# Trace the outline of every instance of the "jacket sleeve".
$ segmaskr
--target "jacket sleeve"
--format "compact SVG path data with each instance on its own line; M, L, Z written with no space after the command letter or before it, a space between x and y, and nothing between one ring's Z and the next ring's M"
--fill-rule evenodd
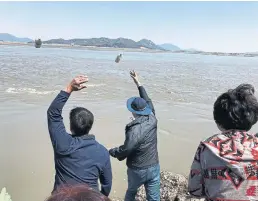
M149 97L144 87L143 86L139 86L138 88L140 97L142 98L147 102L151 109L154 115L155 115L155 111L152 101Z
M101 193L106 196L108 197L110 193L112 185L112 170L111 165L110 158L108 155L108 160L106 164L101 173L100 177L101 189Z
M70 95L67 92L61 91L54 100L51 104L47 112L48 126L50 136L54 150L57 153L62 154L67 151L70 147L73 139L71 135L67 133L63 122L62 111L62 110Z
M193 163L192 164L189 177L188 186L188 190L191 195L197 197L201 197L205 196L205 189L204 182L203 173L201 165L201 155L205 147L203 144L200 144L196 152Z
M122 160L124 160L131 152L137 148L138 143L137 139L138 141L137 133L139 134L138 126L132 126L134 127L126 128L126 138L124 144L119 147L115 148L110 151L111 156L115 157L116 158L121 161Z

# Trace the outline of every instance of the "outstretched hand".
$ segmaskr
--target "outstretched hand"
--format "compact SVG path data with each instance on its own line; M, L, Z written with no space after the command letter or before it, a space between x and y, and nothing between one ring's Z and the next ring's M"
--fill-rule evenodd
M87 87L84 85L83 84L87 82L88 82L88 77L84 75L78 75L80 76L76 76L69 84L66 89L66 92L70 93L74 91L78 91Z
M140 86L140 82L137 74L134 70L132 71L130 71L130 75L134 81L137 86L139 87Z

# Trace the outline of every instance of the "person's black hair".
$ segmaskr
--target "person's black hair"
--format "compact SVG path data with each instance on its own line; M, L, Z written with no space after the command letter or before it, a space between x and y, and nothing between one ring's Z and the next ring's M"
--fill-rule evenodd
M80 136L88 134L92 127L94 120L94 116L90 111L85 108L81 107L77 107L73 109L72 109L70 113L70 128L74 135L79 136Z
M253 86L249 84L241 84L236 88L220 95L217 99L214 104L214 109L213 113L215 122L224 129L229 130L243 130L247 131L251 129L253 125L257 122L258 118L258 103L256 98L254 95L255 90Z

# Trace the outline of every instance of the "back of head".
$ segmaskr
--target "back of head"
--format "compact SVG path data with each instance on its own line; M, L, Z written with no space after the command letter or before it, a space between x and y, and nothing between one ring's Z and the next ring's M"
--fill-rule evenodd
M257 121L258 115L258 103L256 98L254 95L255 90L253 86L249 84L242 84L234 89L220 95L216 101L214 105L214 112L213 110L214 119L218 126L222 127L224 129L228 130L233 129L249 131L251 128Z
M100 193L85 185L78 185L74 186L68 186L60 189L49 197L47 200L48 201L110 201L110 199Z
M88 110L86 108L79 107L72 109L70 113L70 129L73 135L80 136L88 134L92 127L94 121L94 117L92 113Z

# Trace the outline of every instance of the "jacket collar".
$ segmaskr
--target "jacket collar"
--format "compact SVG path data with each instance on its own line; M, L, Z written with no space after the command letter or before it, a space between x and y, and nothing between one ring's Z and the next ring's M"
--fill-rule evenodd
M73 136L79 138L80 138L84 140L95 140L95 136L91 134L86 134L88 135L78 136Z
M138 116L138 117L128 124L127 123L127 127L129 127L133 126L137 124L139 124L145 121L147 117L148 119L148 116Z

